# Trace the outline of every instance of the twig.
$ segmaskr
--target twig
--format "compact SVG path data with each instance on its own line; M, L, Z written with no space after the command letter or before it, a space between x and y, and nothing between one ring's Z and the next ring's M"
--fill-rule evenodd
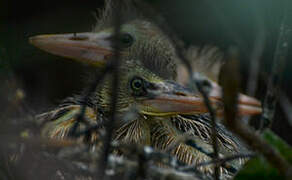
M194 173L187 173L181 172L171 168L160 168L156 166L152 165L150 165L148 171L149 171L148 175L149 179L159 180L162 179L184 180L197 180L201 179L201 177ZM115 171L116 172L120 172L124 173L129 171L133 172L137 171L137 170L139 166L136 161L132 161L119 157L111 155L109 158L110 164L114 167Z
M86 92L83 98L82 102L87 102L90 97L95 90L96 88L99 84L104 78L106 75L111 69L112 64L110 62L97 76L96 74L96 78L94 82ZM84 117L86 109L86 103L84 103L81 108L80 111L80 112L72 128L70 129L69 136L74 137L76 137L76 132L79 126L80 122L83 122Z
M187 145L188 145L194 148L200 152L211 158L215 157L214 156L214 154L209 152L208 152L201 147L196 144L194 140L190 139L185 142L186 144Z
M237 65L236 56L237 55L235 51L231 52L231 57L228 64L226 64L225 70L221 72L223 72L223 82L222 80L223 89L224 111L225 109L224 118L227 126L238 135L252 148L263 154L266 159L285 176L289 179L292 179L292 168L290 164L280 155L278 151L277 151L265 141L254 131L249 127L241 122L236 118L237 108L237 96L239 84L239 77Z
M218 159L219 155L218 154L218 143L217 136L218 138L216 127L216 117L215 112L212 106L211 105L208 95L208 94L205 90L200 80L194 76L191 64L190 63L183 54L183 48L178 45L174 40L175 39L171 39L171 40L175 47L176 52L178 56L187 69L187 70L189 74L191 84L194 82L198 91L200 92L203 97L204 101L205 104L210 114L211 120L212 130L211 139L212 137L213 152L214 150L213 157L211 158ZM214 178L217 180L219 179L219 166L215 166L214 169Z
M102 179L104 178L106 168L107 168L108 161L108 157L110 152L110 146L113 133L114 129L114 125L116 117L116 107L118 96L117 90L118 90L119 85L119 81L118 74L119 76L120 55L120 45L119 40L121 23L120 8L119 9L121 1L117 1L116 4L118 8L117 7L115 11L114 26L114 36L113 40L114 50L114 54L112 70L113 71L112 78L113 76L112 89L112 94L111 105L110 109L111 115L109 121L108 120L105 127L106 131L106 135L104 139L104 149L101 158L100 163L99 178Z
M113 145L113 147L123 148L129 151L125 154L124 158L128 155L132 156L134 154L138 155L138 158L142 156L145 161L145 162L139 162L135 161L135 163L139 163L137 167L137 174L135 174L135 177L149 178L152 179L153 177L160 179L164 179L165 175L164 173L166 169L162 168L158 168L151 163L149 162L157 162L153 164L155 164L158 162L168 167L167 169L171 171L171 172L175 172L181 174L182 176L189 177L189 176L195 179L209 179L209 177L205 175L201 172L195 169L192 169L191 174L190 174L186 172L182 172L180 169L181 166L185 166L185 164L178 161L177 160L176 158L171 155L167 153L157 151L149 146L145 146L142 148L134 144L118 144L120 143ZM143 175L140 171L143 166L145 167L145 163L146 161L147 169L147 172L152 172L145 175L148 175L144 177L140 175ZM184 179L184 177L176 177L173 179L180 179L180 178ZM142 169L142 173L146 173L145 171L146 169ZM156 173L160 174L160 175L156 177ZM157 168L156 169L153 173L153 168Z
M175 38L176 38L176 35L166 27L157 22L152 22L154 23L165 33L170 40L172 44L173 44L177 55L186 68L190 78L190 84L192 89L197 89L202 95L204 99L204 102L210 114L211 119L212 121L211 126L212 124L212 142L213 146L214 154L213 158L218 158L218 145L217 138L216 121L215 112L212 106L208 97L208 93L205 90L200 81L193 76L193 72L192 67L190 63L183 53L184 51L182 45L178 43ZM147 6L147 4L143 4L141 9L143 14L145 14L149 16L147 17L152 17L148 15L154 15L150 13L149 13L143 9L148 8L147 10L151 10L152 6ZM214 174L215 180L219 179L219 167L215 166ZM194 88L193 83L196 85Z
M212 131L211 136L213 148L213 154L212 159L216 161L218 159L219 159L218 141L217 136L218 138L218 133L216 129L216 117L214 109L212 107L207 93L203 88L201 84L198 80L195 80L196 85L199 91L202 95L204 99L204 102L209 112L211 119L211 129ZM219 180L219 171L220 165L219 167L217 163L214 167L214 179L217 180L217 179Z
M245 158L251 158L255 156L255 154L234 154L236 155L227 156L229 157L220 158L216 160L212 160L205 162L184 167L181 167L180 170L185 171L192 171L193 169L197 169L202 166L206 166L212 164L218 164L220 166L224 165L226 162L231 161L238 159Z
M192 147L196 149L207 156L214 159L211 160L211 162L216 162L221 160L223 158L214 158L214 153L210 153L206 151L201 147L197 145L194 141L190 140L186 142L186 144L191 146ZM219 167L221 166L231 172L236 173L237 169L233 167L233 166L229 164L224 164L228 161L225 161L221 163L213 163ZM178 168L183 171L195 170L194 169L195 166L196 168L197 164L193 164L188 166Z
M94 131L98 131L97 130L102 128L103 126L104 128L105 122L100 122L102 123L99 123L93 126L91 126L84 130L76 133L75 134L74 136L77 137L79 137L83 135L87 135Z
M173 37L176 37L172 35L173 33L166 29L158 23L157 24L162 30L170 39L175 48L177 56L178 56L181 61L185 66L190 76L190 82L191 88L196 89L200 92L203 97L204 101L205 104L210 114L211 119L212 123L211 122L212 128L212 142L213 146L214 154L213 158L215 159L219 157L218 154L218 145L216 125L216 119L215 112L212 106L211 105L208 95L199 79L198 79L192 75L194 75L191 64L190 63L184 55L183 52L184 52L183 47L177 43ZM214 176L216 180L219 179L219 167L215 165L214 173L215 171ZM193 82L194 82L196 86L192 86Z
M222 165L229 161L232 161L237 159L250 158L255 157L255 154L235 154L237 155L232 155L227 157L216 159L218 160L212 160L207 162L203 162L196 165L194 168L197 168L201 166L206 166L212 164L217 164L221 166Z
M273 61L272 70L272 71L269 78L266 96L265 97L263 107L263 111L262 115L260 119L260 126L259 130L262 130L264 127L264 122L269 121L267 122L270 126L271 124L274 116L276 103L277 99L278 99L279 89L281 83L283 71L285 67L285 62L287 57L288 49L288 42L291 35L291 30L287 23L288 23L288 7L290 7L286 1L285 6L285 8L283 16L283 19L280 26L280 31L276 48Z

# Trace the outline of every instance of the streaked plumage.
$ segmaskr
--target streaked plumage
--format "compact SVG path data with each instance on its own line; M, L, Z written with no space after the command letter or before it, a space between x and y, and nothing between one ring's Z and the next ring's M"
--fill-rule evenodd
M167 36L162 33L160 29L135 10L129 3L122 10L125 16L121 30L121 34L130 34L135 40L131 46L125 48L121 51L120 84L118 91L118 100L117 104L118 114L118 119L114 139L126 143L134 143L140 145L149 145L158 150L171 152L174 155L181 161L187 164L197 163L211 160L211 158L194 148L186 144L181 139L185 134L189 135L196 144L212 153L210 118L201 102L199 109L190 111L190 105L186 99L186 105L181 104L183 100L179 101L180 106L174 103L178 103L170 100L171 98L184 99L189 97L194 98L201 97L194 92L191 92L173 82L176 78L178 60L173 46ZM86 105L85 121L90 125L95 125L108 116L109 112L111 92L111 78L107 77L87 102L83 102L81 96L77 96L68 99L59 107L52 111L39 115L39 119L44 120L44 129L43 134L52 138L66 138L80 111L81 106ZM57 45L52 41L47 41L41 35L31 39L32 43L41 48L54 54L70 57L94 65L100 64L109 59L110 53L97 56L102 59L94 59L92 55L85 60L79 58L85 54L68 54L67 48L61 51L58 43L58 50L50 48ZM223 125L218 124L217 129L219 134L218 138L219 142L219 150L220 156L224 156L248 151L244 145L231 133L226 130ZM86 39L91 42L91 38L98 34L98 38L103 37L103 41L112 35L113 29L111 25L114 9L112 3L108 2L105 9L101 15L101 19L98 20L98 24ZM143 95L138 96L130 86L132 82L136 77L143 79L143 87L147 93ZM81 139L88 143L98 143L100 146L99 132L92 132L89 137L85 137ZM204 172L212 174L214 169L209 166L199 167ZM239 168L244 161L240 159L232 162L235 168ZM227 169L221 168L222 173L222 177L228 177L232 175ZM130 119L124 117L128 115L134 108L138 113ZM162 95L166 103L156 104L159 102L152 102ZM210 68L209 64L213 59L206 59L206 67ZM103 42L103 45L108 45L107 50L112 50L108 42ZM79 127L79 131L86 129L84 123ZM173 107L186 110L181 112L177 110L173 111ZM218 101L214 97L214 105ZM84 36L83 32L76 35ZM63 37L72 37L72 35L61 36ZM259 106L254 99L254 105ZM257 109L254 114L261 112ZM204 62L198 66L203 67ZM170 107L165 107L168 102ZM195 57L192 53L189 57ZM215 107L221 110L220 107Z

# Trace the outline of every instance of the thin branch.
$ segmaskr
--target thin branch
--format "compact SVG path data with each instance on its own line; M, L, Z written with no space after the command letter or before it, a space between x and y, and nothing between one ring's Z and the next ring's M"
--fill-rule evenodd
M205 90L205 86L204 88L203 85L202 80L201 82L199 78L197 78L196 74L194 74L190 63L183 54L183 48L178 45L174 40L175 39L171 39L173 44L174 44L176 51L177 54L180 59L187 69L187 70L189 74L191 85L192 85L193 81L195 84L197 89L201 94L203 96L204 102L210 114L212 129L212 134L211 134L213 149L214 153L212 158L217 159L219 158L218 149L218 143L217 136L218 138L218 133L216 129L216 115L215 111L212 106L209 99L208 94ZM214 169L214 178L217 180L219 179L219 166L215 166Z
M222 166L226 163L230 161L232 161L238 159L247 158L251 158L255 156L255 154L234 154L236 155L227 156L229 157L220 158L216 160L212 160L205 162L204 162L197 164L189 165L191 166L182 167L179 169L186 172L187 171L192 171L193 169L197 169L202 166L207 166L211 164L218 164L218 166Z
M103 127L104 127L105 123L106 122L103 122L99 123L93 126L91 126L84 130L79 132L76 132L74 136L78 138L79 137L84 135L88 135L95 131L96 132Z
M253 149L259 152L264 155L264 157L288 179L292 179L292 168L290 164L282 157L278 151L277 151L257 134L257 133L245 124L240 122L238 118L236 118L237 110L237 102L239 86L239 77L237 63L236 58L237 60L237 54L235 50L230 53L231 56L228 64L226 64L225 70L221 72L223 72L223 79L222 83L223 87L224 112L224 119L228 127L237 134Z
M203 88L202 84L197 80L195 80L196 85L199 91L202 95L204 99L204 102L209 112L211 119L211 129L212 131L211 136L213 148L213 160L215 160L219 159L218 141L217 136L218 138L218 133L216 127L216 116L215 111L212 106L211 104L207 93ZM217 180L217 179L219 180L219 171L220 165L219 167L217 163L214 167L214 179Z
M148 178L151 179L157 180L164 179L183 180L197 180L202 179L202 177L194 173L187 173L181 172L171 168L160 168L156 166L153 165L149 166L148 171L152 173L148 173ZM126 173L130 171L133 172L138 171L136 170L140 167L139 166L136 161L133 161L125 159L124 158L111 155L109 159L110 163L110 165L114 168L115 172L119 172ZM130 178L129 176L128 179Z
M112 84L112 95L110 111L111 116L107 122L105 127L106 131L106 135L104 139L104 149L101 158L100 163L99 178L102 179L104 178L106 168L107 168L108 161L108 157L110 152L111 142L114 130L115 125L114 127L116 117L117 103L118 95L117 91L119 86L119 77L120 53L120 46L119 41L121 22L121 18L120 5L121 1L117 1L116 4L118 8L117 7L115 11L114 24L114 36L113 40L114 50L114 54L112 70L112 79L113 77Z
M193 73L192 67L189 60L186 58L184 54L183 55L184 50L181 44L180 45L176 39L176 35L166 27L157 22L152 22L154 23L165 33L170 40L172 44L173 44L177 55L183 64L186 68L190 78L190 85L192 89L195 89L199 91L202 95L204 99L204 102L210 114L210 115L212 122L212 142L213 146L214 154L213 158L218 158L218 145L216 125L216 115L208 97L208 93L205 90L202 83L200 83L199 79L196 78ZM147 11L148 10L151 10L152 6L147 6L147 3L141 6L142 13L151 17L152 14L144 10L144 9L148 7ZM219 167L215 166L214 174L215 180L219 179ZM192 85L195 84L195 86Z
M196 165L195 168L197 168L201 166L206 166L212 164L218 164L220 166L226 163L227 162L232 161L238 159L251 158L255 157L255 154L235 154L237 155L232 155L227 157L221 158L217 159L219 160L214 160L206 162L203 162Z
M96 75L96 78L94 82L87 90L83 98L82 102L86 102L87 102L90 97L95 90L96 88L104 78L108 72L110 72L112 64L110 62L101 72ZM69 136L74 137L76 136L76 132L79 126L80 122L83 122L85 113L86 111L86 107L87 107L86 103L84 103L81 108L80 111L80 112L72 128L70 129Z
M190 139L188 140L185 142L187 146L188 145L194 148L200 152L211 158L212 158L214 157L214 153L207 152L205 149L197 145L194 140Z
M276 107L276 102L278 98L279 90L282 79L282 77L283 71L285 67L288 51L289 39L291 35L291 29L288 25L288 7L290 7L286 1L285 2L285 11L284 9L283 19L280 26L280 30L277 44L274 56L272 67L272 71L270 75L267 90L267 92L264 100L262 118L261 116L260 123L260 129L261 131L264 127L264 122L266 122L270 125L272 124L272 120L273 120Z
M201 147L196 144L193 140L189 140L185 143L188 145L192 147L209 157L212 158L211 162L217 162L221 160L223 158L214 158L214 153L210 153L206 151ZM215 165L219 167L221 166L231 172L236 173L237 169L230 164L226 164L227 160L226 162L218 163L214 163ZM180 167L179 170L185 171L194 170L194 167L198 166L196 165L198 164L193 164L188 166L182 167Z
M147 173L144 179L146 178L150 178L150 179L154 177L152 168L157 168L154 173L158 173L162 176L155 178L163 179L165 169L163 168L158 168L154 165L152 164L160 163L164 165L162 166L167 166L170 171L176 172L187 177L190 175L190 174L186 172L182 172L180 169L181 166L185 166L186 164L179 161L173 156L167 153L158 151L149 146L140 147L134 144L130 144L116 143L117 144L112 144L113 147L118 148L126 149L128 151L127 152L124 157L136 155L139 157L143 156L144 162L139 161L135 161L135 163L139 163L137 167L137 172L139 173L134 176L137 177L143 177L141 173L140 171L143 166L148 168L143 169L142 173ZM204 174L196 169L192 169L191 174L190 178L191 177L195 179L199 178L200 179L209 179L209 177Z
M196 89L200 92L203 97L204 101L205 104L210 114L211 119L212 123L211 122L212 128L212 141L214 154L213 158L215 159L219 157L218 154L218 146L217 133L218 133L216 129L216 119L215 112L211 104L209 99L208 94L205 90L205 87L203 87L203 83L201 83L200 79L197 79L197 76L194 75L191 64L190 63L184 55L183 53L184 51L183 47L176 42L172 35L172 32L171 32L164 27L157 24L163 31L163 32L167 34L175 48L177 56L178 56L181 61L185 66L190 76L190 82L191 88ZM215 165L214 173L215 171L214 176L216 180L219 179L219 167ZM196 85L194 88L193 83Z

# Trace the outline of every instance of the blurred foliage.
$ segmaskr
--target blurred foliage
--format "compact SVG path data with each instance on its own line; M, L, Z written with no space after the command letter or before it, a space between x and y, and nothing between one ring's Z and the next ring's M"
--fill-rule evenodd
M280 175L276 168L272 167L269 162L261 156L258 156L258 157L251 159L245 166L238 174L235 179L237 180L250 179L276 179L274 180L284 179L284 177ZM291 163L292 163L292 150L291 146L290 146L278 136L270 130L267 130L263 132L262 137L271 145L287 160Z
M266 130L262 135L265 140L270 144L276 148L280 153L284 157L291 163L292 163L292 147L289 145L281 138L271 131L270 130Z

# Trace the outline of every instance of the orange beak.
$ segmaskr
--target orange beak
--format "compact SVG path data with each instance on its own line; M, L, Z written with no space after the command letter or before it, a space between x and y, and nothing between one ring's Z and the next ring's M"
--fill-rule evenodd
M61 56L69 58L95 66L101 66L105 64L105 60L109 57L113 55L113 49L111 45L111 41L110 39L112 35L111 33L103 31L104 32L96 33L92 32L78 33L50 35L42 35L34 36L29 39L29 42L35 46L43 50L52 54Z
M197 114L206 113L209 111L205 105L203 97L198 93L194 93L178 84L171 82L161 82L157 83L152 83L152 87L156 88L149 89L148 92L147 98L143 98L141 101L141 106L140 108L143 114L162 116L166 115L181 114ZM241 94L239 94L238 99L238 114L239 116L260 114L262 111L260 102L254 98ZM224 111L222 98L221 87L216 84L212 85L213 87L209 95L209 99L211 104L216 111L218 116L222 116Z

